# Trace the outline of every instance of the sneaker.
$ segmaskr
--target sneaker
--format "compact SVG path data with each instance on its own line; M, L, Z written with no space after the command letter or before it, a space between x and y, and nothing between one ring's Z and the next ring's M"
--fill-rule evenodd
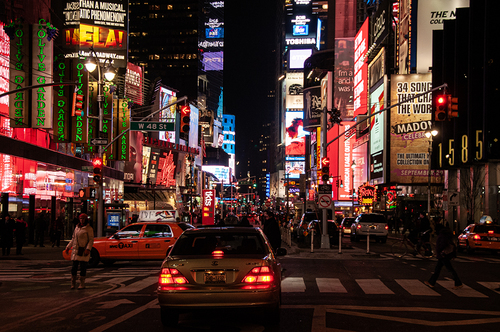
M452 289L457 290L463 288L463 284L461 285L452 287Z
M423 283L429 287L434 288L434 284L433 286L430 282L427 281L423 281L425 282Z

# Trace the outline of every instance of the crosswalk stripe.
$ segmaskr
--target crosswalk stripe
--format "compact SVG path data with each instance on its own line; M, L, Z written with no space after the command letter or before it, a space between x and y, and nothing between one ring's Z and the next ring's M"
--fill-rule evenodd
M114 284L121 284L126 282L134 278L132 277L116 277L118 278L114 278L102 281L105 283ZM97 277L96 279L98 279Z
M347 293L347 291L338 278L316 278L316 282L319 290L319 292L330 293Z
M420 280L416 279L395 279L395 281L409 293L412 295L433 296L440 296L440 294L436 292L429 287L422 283Z
M304 281L302 277L289 277L282 280L282 292L305 292L306 288Z
M133 283L127 286L118 288L112 291L111 293L135 293L140 291L148 287L157 282L158 282L158 277L154 276L155 277L148 277L139 281Z
M454 281L452 280L441 280L443 281L438 281L437 283L447 289L451 292L459 297L464 297L483 298L488 297L488 296L477 291L464 284L462 288L455 290L453 289L454 285Z
M500 282L478 282L478 283L487 288L496 292L500 294L500 290L496 290L499 289L500 289Z
M365 293L366 294L394 294L381 280L377 279L356 279L356 281Z

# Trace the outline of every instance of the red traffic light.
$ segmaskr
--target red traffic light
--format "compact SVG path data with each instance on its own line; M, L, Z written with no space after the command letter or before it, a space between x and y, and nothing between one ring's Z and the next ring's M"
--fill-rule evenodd
M324 157L322 158L321 159L321 166L324 167L328 167L330 162L328 157Z
M102 159L98 158L95 158L92 162L94 167L100 167L98 168L102 167Z
M438 95L435 100L435 107L434 120L437 121L444 121L447 119L447 115L449 100L449 96L447 95Z
M180 122L180 131L183 133L189 133L190 127L190 115L191 111L189 105L181 105L180 108L181 121Z

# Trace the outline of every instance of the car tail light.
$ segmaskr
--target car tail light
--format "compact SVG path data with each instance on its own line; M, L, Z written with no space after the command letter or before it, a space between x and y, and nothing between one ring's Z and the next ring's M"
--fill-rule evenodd
M359 224L355 227L358 229L361 229L361 224Z
M489 234L494 234L494 231L493 230L489 230L488 233Z
M474 234L473 239L476 240L480 240L481 238L481 236L477 234Z
M189 283L187 279L176 269L170 268L162 268L159 278L159 285L161 286L166 285L183 284L187 284Z
M256 267L251 270L243 279L242 282L251 284L258 283L272 283L274 280L274 275L273 273L268 266L265 266L261 267Z
M386 230L390 229L389 228L388 224L386 224L385 227Z

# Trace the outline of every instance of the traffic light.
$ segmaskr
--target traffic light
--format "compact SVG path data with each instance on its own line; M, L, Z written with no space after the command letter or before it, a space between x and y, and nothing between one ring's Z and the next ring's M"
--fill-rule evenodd
M72 112L72 116L81 116L83 113L83 105L84 95L80 94L77 93L79 92L75 89L73 96Z
M343 188L343 182L344 181L340 180L340 188Z
M252 182L252 186L253 188L257 188L256 180L254 179Z
M449 101L448 105L447 114L448 120L450 120L459 116L458 111L458 99L457 97L453 97L450 95L448 95L448 101Z
M445 121L447 118L448 107L449 101L448 95L444 94L440 94L439 96L438 94L435 100L435 113L434 120L437 121Z
M321 171L322 173L322 179L325 183L326 182L329 180L329 168L328 166L324 166Z
M180 122L180 132L183 133L187 133L188 135L190 128L190 115L191 111L189 105L181 105L180 108L181 121Z
M102 172L103 162L101 158L96 158L92 161L93 165L93 178L95 183L97 184L101 184L102 182Z
M336 187L338 188L340 184L340 180L337 179L336 182Z

